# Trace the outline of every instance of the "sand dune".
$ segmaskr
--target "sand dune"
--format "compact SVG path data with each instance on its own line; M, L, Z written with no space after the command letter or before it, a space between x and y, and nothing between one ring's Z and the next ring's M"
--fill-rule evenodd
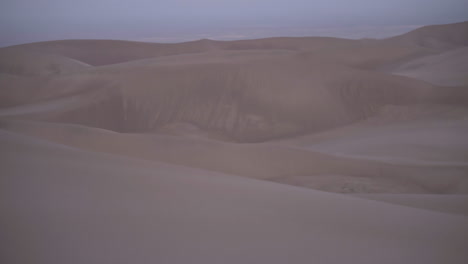
M172 44L149 43L128 41L110 40L68 40L41 42L19 45L3 48L4 52L32 52L44 54L54 54L78 60L95 66L102 65L126 62L135 60L159 57L173 55L196 53L220 50L273 50L310 51L341 47L360 42L353 40L323 37L294 37L284 38L279 37L275 38L270 38L250 40L228 41L218 41L205 39L196 41Z
M381 157L391 157L403 160L411 160L417 157L418 160L432 162L441 161L467 161L468 153L468 146L465 141L468 133L468 125L466 117L468 113L468 108L462 107L456 109L444 106L413 106L420 109L419 116L425 111L429 111L430 117L420 116L411 119L391 122L384 119L386 114L391 111L396 112L399 108L389 110L368 120L344 128L317 134L285 140L284 142L324 152L346 155ZM403 113L407 119L412 109L405 108Z
M0 238L2 263L367 263L468 263L465 243L468 236L467 201L468 185L468 86L465 67L468 42L467 22L456 24L424 27L400 36L381 40L353 40L313 37L223 41L203 40L173 44L165 44L110 40L66 40L34 43L0 48L0 200L3 226L7 227Z
M456 86L468 85L468 47L459 48L451 50L435 55L427 56L407 62L393 70L394 74L406 76L426 81L437 85Z
M70 40L41 42L8 47L2 49L8 53L22 53L29 52L66 57L96 66L107 65L151 58L161 58L167 56L222 51L249 51L282 50L301 53L307 53L349 64L366 68L380 66L390 62L404 59L404 58L430 54L431 49L402 42L382 40L356 40L321 37L285 37L281 38L271 38L247 40L229 41L202 40L175 44L164 44L109 40Z
M351 155L337 154L321 146L306 146L280 145L269 143L242 145L200 138L116 133L110 131L79 126L37 122L19 122L3 121L2 127L8 130L87 150L116 154L154 161L162 161L174 164L268 180L336 192L379 192L402 193L468 193L468 161L466 161L466 148L460 147L460 152L457 157L454 150L433 150L435 154L444 155L448 153L454 155L451 160L415 160L410 157L399 160L388 156L368 155ZM376 142L368 141L367 148L391 148L398 140L382 139ZM339 174L347 176L338 181L332 176L322 177L327 174ZM414 151L427 149L427 147L414 148ZM350 181L354 182L352 188L342 187L350 185ZM349 148L345 144L341 143L345 149ZM301 176L304 181L297 181Z
M323 263L357 262L362 263L465 263L468 257L464 248L468 227L467 217L462 217L408 208L270 183L152 163L81 151L3 132L1 136L3 169L6 173L1 184L2 210L7 217L2 220L9 227L2 236L3 258L6 262L37 263L66 262L71 263L121 263L136 262L179 263L183 262L200 263L292 263L308 263L312 260Z
M416 195L412 194L355 194L354 196L362 198L385 202L412 207L431 210L463 215L468 215L468 195L424 195L420 194Z
M387 39L387 41L411 44L435 49L447 49L459 47L468 45L468 21L464 22L444 25L438 25L426 26L412 31L405 34Z
M44 54L40 53L16 52L3 49L0 53L0 73L4 73L18 75L36 75L59 74L64 74L82 70L89 66L88 64L62 56Z
M180 64L172 65L143 63L143 66L98 68L96 72L89 70L83 73L59 76L48 80L41 89L63 92L60 88L65 86L74 91L88 90L97 87L108 94L104 97L100 96L83 103L83 107L34 116L41 120L75 123L124 132L142 132L156 129L169 123L180 122L190 122L204 129L219 131L240 142L252 142L293 135L320 131L348 124L371 116L382 107L392 104L403 105L418 103L447 103L466 104L468 100L468 90L454 87L449 90L406 78L355 69L323 61L316 61L293 55L286 57L254 60L249 62Z
M189 53L206 51L211 50L211 42L198 41L189 43L171 44L164 44L137 42L130 41L108 40L60 40L19 45L3 48L4 52L30 52L59 55L70 58L90 64L95 66L122 62L153 57L172 55L184 53Z

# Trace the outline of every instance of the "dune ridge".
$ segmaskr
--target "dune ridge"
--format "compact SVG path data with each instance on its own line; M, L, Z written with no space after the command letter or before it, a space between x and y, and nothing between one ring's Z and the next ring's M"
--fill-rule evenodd
M384 74L349 68L330 63L316 62L296 56L283 58L267 59L244 63L208 63L181 65L153 65L133 66L129 69L118 67L50 78L41 89L62 92L61 87L65 86L76 91L87 91L96 87L108 95L104 97L93 97L88 101L84 100L83 106L70 111L56 111L37 117L42 120L75 123L124 132L142 132L156 129L169 123L188 122L205 129L219 131L242 142L255 142L286 136L315 132L347 124L370 117L383 106L434 103L447 103L466 104L468 100L468 90L452 86L449 90L402 77L390 76Z

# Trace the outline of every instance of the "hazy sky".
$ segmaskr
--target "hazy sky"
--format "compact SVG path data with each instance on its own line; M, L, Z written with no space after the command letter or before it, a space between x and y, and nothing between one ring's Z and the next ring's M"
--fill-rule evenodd
M450 23L468 20L468 0L285 0L78 0L0 0L0 45L4 45L35 41L70 38L159 39L185 36L195 38L199 36L215 37L219 34L240 38L259 33L262 29L265 35L279 33L286 35L307 34L307 28L332 28L342 30L347 27L363 28L370 27L390 27Z

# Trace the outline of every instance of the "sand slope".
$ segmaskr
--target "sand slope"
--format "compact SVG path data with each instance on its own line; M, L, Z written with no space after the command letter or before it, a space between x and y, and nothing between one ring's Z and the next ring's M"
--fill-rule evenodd
M458 214L464 215L468 215L468 195L425 195L417 194L419 195L409 194L355 194L356 197L364 198L373 200L408 206L418 208Z
M379 192L402 193L468 193L468 162L466 158L466 149L461 147L457 157L454 150L435 149L432 153L442 155L453 154L452 160L424 159L424 155L417 152L411 157L396 159L388 155L360 155L358 150L355 155L326 151L327 141L320 145L309 146L303 143L299 146L290 143L281 145L269 143L242 145L211 140L207 138L182 137L155 135L125 134L73 125L67 125L48 123L3 121L2 127L8 130L83 149L132 157L154 161L160 161L214 171L310 187L323 190L339 192ZM369 141L364 146L383 149L398 148L393 146L397 140L385 139L376 142ZM357 140L337 139L331 142L353 142ZM347 175L338 179L329 174ZM350 149L344 143L340 143L346 149ZM428 149L422 147L412 151ZM419 154L420 159L413 158ZM302 177L304 181L298 181Z
M5 73L17 75L36 75L59 74L64 74L82 70L89 66L88 64L62 56L39 53L34 53L9 51L8 49L3 49L0 53L0 73Z
M2 236L3 260L7 262L36 263L64 262L71 263L121 263L136 262L179 263L183 262L200 263L308 263L312 260L319 263L357 262L362 263L465 263L468 257L464 248L468 225L467 218L406 208L270 183L139 161L75 150L3 132L1 134L3 173L1 188L1 208L7 217L2 219L3 225L9 227Z
M453 24L439 25L426 26L412 31L405 34L387 39L387 41L394 42L410 44L426 47L434 49L447 49L459 47L468 45L468 21Z
M0 48L0 207L4 229L0 238L0 263L295 263L467 263L468 220L465 207L468 188L468 89L465 74L468 23L429 26L392 38L380 40L353 40L311 37L224 41L203 40L173 44L165 44L110 40L68 40L43 42Z
M454 86L468 85L468 47L464 47L462 48L454 49L435 55L427 56L407 62L393 70L394 74L406 76L426 81L437 85Z
M468 100L468 90L461 87L441 88L407 78L360 70L338 65L332 62L320 61L295 55L285 57L261 59L245 62L217 63L203 62L192 64L143 64L92 70L81 73L60 76L48 79L40 89L63 92L62 86L72 91L86 91L98 89L107 96L95 96L83 101L82 107L56 111L34 116L36 119L80 124L125 132L141 132L155 130L169 123L180 122L189 122L205 129L219 131L241 142L255 142L281 137L320 131L348 124L371 116L382 107L392 104L401 105L420 103L445 103L466 104Z

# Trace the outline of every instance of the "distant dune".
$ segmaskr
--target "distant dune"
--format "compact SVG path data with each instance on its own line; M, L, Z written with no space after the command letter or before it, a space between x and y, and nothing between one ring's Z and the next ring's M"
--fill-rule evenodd
M447 49L459 47L468 45L468 23L467 21L459 23L442 25L438 25L426 26L409 32L405 34L387 39L387 41L398 42L426 47L430 48L439 49Z
M396 74L410 77L423 80L437 85L454 86L464 86L468 85L468 47L461 47L463 48L452 49L441 53L412 60L401 65L392 71Z
M38 53L16 52L5 50L0 53L0 72L17 75L33 75L62 74L80 71L89 66L88 64L69 58L56 55L51 55Z
M0 49L0 205L6 230L0 238L2 263L304 263L468 263L465 247L468 232L467 205L468 187L468 22L429 26L392 38L355 40L319 37L277 38L231 41L202 40L173 44L165 44L110 40L64 40L25 44Z
M38 111L15 111L24 118L81 124L123 132L139 132L152 131L169 123L182 122L192 123L204 129L218 131L241 142L256 142L281 137L321 131L368 118L385 105L395 105L447 103L468 104L468 91L464 88L447 90L415 80L355 69L321 60L295 55L269 59L262 58L245 62L204 62L184 64L162 63L153 64L145 62L116 67L95 68L74 74L68 74L51 78L34 88L58 92L55 99L35 104ZM81 103L71 104L60 104L63 87L76 93L81 92ZM5 109L3 115L16 112Z

